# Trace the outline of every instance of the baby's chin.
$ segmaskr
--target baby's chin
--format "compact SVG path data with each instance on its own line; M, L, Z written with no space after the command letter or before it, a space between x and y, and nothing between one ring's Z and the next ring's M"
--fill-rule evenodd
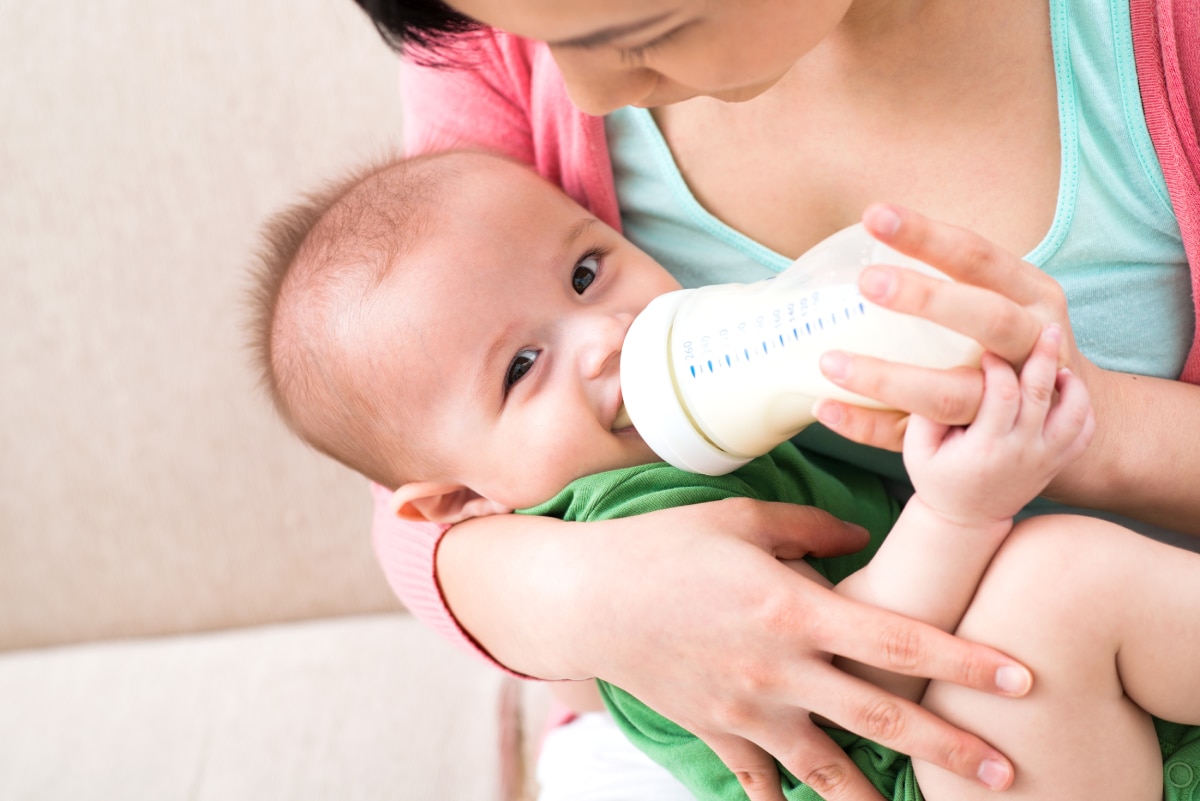
M628 447L620 459L614 459L605 469L619 469L657 463L664 461L645 442L631 425L617 434L627 443Z

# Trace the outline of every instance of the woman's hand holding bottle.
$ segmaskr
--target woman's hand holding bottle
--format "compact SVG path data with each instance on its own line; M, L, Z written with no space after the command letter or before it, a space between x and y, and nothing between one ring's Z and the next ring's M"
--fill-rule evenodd
M1055 323L1064 331L1059 361L1085 383L1095 409L1098 430L1087 452L1052 481L1044 494L1063 503L1113 511L1171 528L1200 534L1200 497L1184 484L1200 470L1200 434L1192 427L1179 427L1174 421L1193 418L1200 412L1200 387L1177 381L1122 374L1099 368L1081 353L1073 336L1064 291L1053 278L974 233L896 206L874 205L864 212L863 223L873 235L898 251L932 265L955 280L941 283L909 270L883 265L864 270L859 287L868 300L890 309L926 318L971 337L1018 369L1029 356L1044 325ZM817 417L828 427L855 442L900 451L909 411L946 425L964 425L973 420L983 392L982 372L968 368L940 371L921 369L842 352L829 352L821 358L822 373L837 385L905 412L879 411L824 399L817 405Z

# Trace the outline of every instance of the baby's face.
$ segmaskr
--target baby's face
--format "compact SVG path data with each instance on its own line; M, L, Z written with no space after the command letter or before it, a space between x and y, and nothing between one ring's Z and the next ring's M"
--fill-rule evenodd
M443 195L446 199L421 234L423 240L388 279L369 324L380 326L370 340L395 342L396 358L385 360L385 385L397 387L423 449L430 449L446 474L416 478L458 482L503 505L518 509L549 499L573 479L599 471L655 461L655 457L624 417L619 372L622 340L633 318L651 299L680 286L659 264L526 168L489 158L473 156L465 178ZM403 315L387 316L388 307L406 309Z

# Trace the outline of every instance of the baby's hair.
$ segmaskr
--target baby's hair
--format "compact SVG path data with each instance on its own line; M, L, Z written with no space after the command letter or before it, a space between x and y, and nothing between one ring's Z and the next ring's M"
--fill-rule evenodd
M374 292L420 236L434 212L435 199L457 172L444 155L378 160L320 188L271 216L263 226L251 293L251 344L261 379L275 407L287 426L310 446L385 486L396 487L414 467L415 449L400 449L403 408L392 395L394 388L375 385L369 378L382 356L372 352L359 324L375 299Z

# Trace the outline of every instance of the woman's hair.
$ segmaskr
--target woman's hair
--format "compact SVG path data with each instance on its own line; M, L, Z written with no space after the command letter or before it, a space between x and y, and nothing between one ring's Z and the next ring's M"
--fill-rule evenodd
M480 23L458 12L440 0L354 0L370 18L384 40L393 50L400 51L411 45L431 54L462 34L482 28Z

